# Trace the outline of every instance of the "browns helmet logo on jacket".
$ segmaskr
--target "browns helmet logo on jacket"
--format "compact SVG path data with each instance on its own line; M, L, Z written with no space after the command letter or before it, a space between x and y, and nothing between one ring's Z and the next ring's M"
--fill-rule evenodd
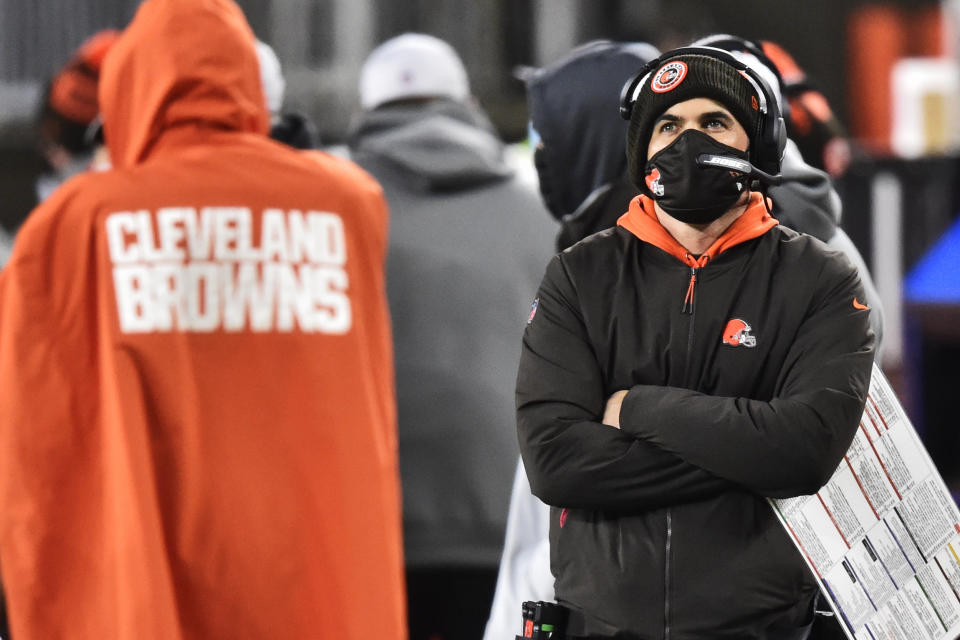
M742 346L750 348L756 346L756 337L751 334L752 327L743 320L735 318L728 321L722 333L722 343L736 347Z

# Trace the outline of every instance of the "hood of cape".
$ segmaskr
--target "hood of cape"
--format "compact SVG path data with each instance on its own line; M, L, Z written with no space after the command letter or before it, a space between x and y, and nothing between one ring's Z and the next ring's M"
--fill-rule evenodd
M106 141L114 167L128 168L144 162L160 140L175 130L189 127L266 134L269 129L269 118L261 85L253 34L241 10L232 0L145 0L104 61L99 88L99 97Z

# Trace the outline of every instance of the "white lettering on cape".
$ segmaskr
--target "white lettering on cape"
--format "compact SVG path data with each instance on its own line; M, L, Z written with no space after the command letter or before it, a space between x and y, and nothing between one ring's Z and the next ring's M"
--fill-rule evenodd
M188 332L302 332L341 335L352 328L352 309L347 272L346 236L342 219L336 213L267 208L257 220L248 207L162 207L153 212L145 210L115 212L107 216L105 225L120 327L123 333Z

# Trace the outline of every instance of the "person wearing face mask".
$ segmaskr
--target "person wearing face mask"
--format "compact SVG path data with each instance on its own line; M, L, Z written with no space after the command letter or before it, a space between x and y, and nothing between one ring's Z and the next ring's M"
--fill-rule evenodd
M620 112L627 120L627 174L640 192L615 227L593 235L555 257L547 267L525 331L517 384L517 421L521 453L532 492L550 506L550 546L557 601L567 609L566 636L572 638L767 639L800 640L808 636L818 587L765 498L811 494L826 483L850 444L863 409L874 351L868 307L855 267L815 239L778 225L763 190L779 180L785 134L777 106L764 80L727 52L707 47L689 47L668 52L644 67L625 87Z

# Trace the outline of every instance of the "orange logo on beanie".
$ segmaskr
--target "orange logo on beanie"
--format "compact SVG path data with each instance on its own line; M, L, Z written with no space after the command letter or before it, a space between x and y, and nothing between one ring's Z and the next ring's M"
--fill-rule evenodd
M671 90L677 87L683 80L687 73L687 65L681 61L673 61L667 63L660 68L654 76L650 86L652 91L659 93L663 93Z

